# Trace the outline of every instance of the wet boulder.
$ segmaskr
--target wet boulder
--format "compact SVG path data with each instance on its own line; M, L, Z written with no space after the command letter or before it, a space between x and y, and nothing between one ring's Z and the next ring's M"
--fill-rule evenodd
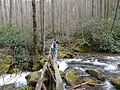
M120 89L120 77L116 77L118 78L113 78L111 81L111 82L116 88Z
M69 85L73 85L79 77L78 73L73 69L68 70L65 74L65 78L66 80Z
M117 68L120 68L120 64L116 65L119 67Z
M41 72L40 72L34 71L36 72L32 72L25 77L29 86L35 86L41 75Z
M92 76L97 78L98 80L105 81L107 78L105 75L98 71L94 70L86 70L86 72Z

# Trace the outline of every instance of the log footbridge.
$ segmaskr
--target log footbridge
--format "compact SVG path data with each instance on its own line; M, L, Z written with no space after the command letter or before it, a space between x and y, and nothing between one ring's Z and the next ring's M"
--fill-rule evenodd
M53 62L56 61L57 61L57 56L56 58L52 49L54 48L50 48L48 58L43 67L40 78L39 79L37 82L35 89L36 90L64 90L63 85L63 81L61 77L57 63ZM52 78L52 82L49 82L50 85L51 83L51 88L53 89L48 89L50 88L46 86L44 82L45 74L47 70L50 72L50 76L52 76L49 78ZM53 86L54 88L55 89L52 88Z

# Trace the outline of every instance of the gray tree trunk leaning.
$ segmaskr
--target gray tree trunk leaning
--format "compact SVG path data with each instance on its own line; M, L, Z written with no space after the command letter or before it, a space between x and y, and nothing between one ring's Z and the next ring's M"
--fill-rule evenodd
M40 21L41 33L41 46L42 44L41 50L43 54L45 50L45 37L44 24L44 6L45 0L40 0Z
M32 0L32 6L33 18L32 16L33 22L33 52L35 56L37 53L37 49L36 51L37 45L37 31L36 33L37 29L36 14L36 7L35 0Z
M112 25L111 30L112 32L114 27L114 26L117 16L117 14L119 6L120 0L117 0L116 11L115 9L115 14Z

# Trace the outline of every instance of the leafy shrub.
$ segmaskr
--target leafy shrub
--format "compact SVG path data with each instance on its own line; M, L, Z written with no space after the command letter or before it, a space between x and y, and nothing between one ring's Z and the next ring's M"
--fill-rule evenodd
M19 28L13 25L11 27L8 23L8 25L2 26L0 29L0 48L10 47L8 48L10 48L12 53L11 53L14 57L15 63L21 63L29 59L29 52L28 48L32 47L31 46L31 41L28 35Z
M111 26L111 22L109 19L108 26L108 30L104 30L104 28L103 21L95 18L96 19L92 19L84 23L80 26L81 27L77 29L75 34L74 34L76 42L80 39L83 39L85 43L86 42L88 44L90 49L93 50L100 51L104 52L102 51L106 52L119 53L120 51L120 27L118 23L118 21L113 30L114 31L110 31ZM81 43L83 42L78 42Z

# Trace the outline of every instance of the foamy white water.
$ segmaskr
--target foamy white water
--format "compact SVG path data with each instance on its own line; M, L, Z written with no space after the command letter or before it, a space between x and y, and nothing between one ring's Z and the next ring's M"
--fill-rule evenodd
M64 72L68 67L67 63L63 60L61 61L59 61L57 62L59 66L59 70Z
M65 59L66 62L70 62L74 61L79 62L77 61L82 61L82 59Z
M25 76L26 76L31 72L21 72L23 73L15 74L5 74L1 76L0 77L0 86L1 86L14 83L16 84L16 87L21 87L19 86L27 85L27 80L26 82Z
M112 84L110 82L106 80L104 83L103 90L114 90L114 88Z
M112 65L108 65L103 69L108 71L112 70L116 70L117 68L117 66Z

